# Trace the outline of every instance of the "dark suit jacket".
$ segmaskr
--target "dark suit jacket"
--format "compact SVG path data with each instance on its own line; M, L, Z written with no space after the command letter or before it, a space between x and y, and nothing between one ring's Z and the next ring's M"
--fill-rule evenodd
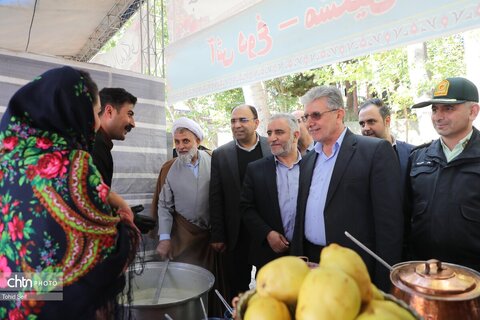
M253 162L248 165L244 180L243 188L240 201L240 209L244 222L250 233L251 239L249 254L249 262L255 265L258 269L268 262L285 254L277 254L272 250L267 240L268 233L273 230L285 235L281 215L278 198L278 193L276 179L276 165L273 155Z
M211 242L222 242L226 243L228 249L233 249L236 245L240 228L241 218L239 207L241 188L237 156L236 141L232 141L213 151L211 165L210 195L209 199L210 201L211 223L212 229ZM263 156L271 155L270 149L266 137L260 137L260 144Z
M348 128L338 154L331 179L326 200L324 214L327 245L332 243L336 243L354 250L360 254L366 263L374 283L382 289L388 291L390 286L388 269L378 263L343 234L347 231L390 264L398 263L401 258L404 218L402 213L401 182L399 164L393 149L388 141L375 138L355 135ZM292 255L303 255L303 248L305 213L314 168L318 152L311 152L302 159L301 166L299 191L295 229L291 247Z
M402 141L396 140L396 148L400 165L401 172L402 174L402 178L407 176L407 169L408 161L411 151L414 146L415 145L412 145Z

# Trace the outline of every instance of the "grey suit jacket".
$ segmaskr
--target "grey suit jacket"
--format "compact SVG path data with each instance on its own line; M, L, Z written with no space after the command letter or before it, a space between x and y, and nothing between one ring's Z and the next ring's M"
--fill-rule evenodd
M212 228L211 235L211 242L226 242L228 250L234 248L237 243L241 222L241 216L239 208L240 196L242 187L239 173L236 142L231 141L213 151L212 155L210 189L210 201L211 223ZM260 137L259 141L263 156L272 155L266 137Z
M374 283L382 289L389 291L389 270L377 262L343 234L347 231L380 256L390 264L398 263L401 257L404 223L401 194L401 181L399 163L393 149L388 141L375 138L356 135L347 129L334 167L327 195L324 214L326 237L327 244L336 243L354 250L361 255L367 266ZM291 247L292 255L303 255L304 227L306 206L309 193L316 190L310 190L314 168L318 153L310 152L302 159L301 166L299 191L295 229Z

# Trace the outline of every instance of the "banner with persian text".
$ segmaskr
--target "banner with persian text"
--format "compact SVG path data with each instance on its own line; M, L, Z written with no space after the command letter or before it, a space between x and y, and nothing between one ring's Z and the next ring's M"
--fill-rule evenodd
M167 15L169 42L172 43L208 27L219 23L223 20L227 19L236 14L257 3L263 0L228 0L224 1L218 0L167 0Z
M480 1L468 0L322 0L315 1L263 0L242 10L226 19L172 42L166 50L167 84L167 96L170 103L225 90L256 82L310 69L359 56L474 28L480 26ZM201 0L196 5L203 4Z

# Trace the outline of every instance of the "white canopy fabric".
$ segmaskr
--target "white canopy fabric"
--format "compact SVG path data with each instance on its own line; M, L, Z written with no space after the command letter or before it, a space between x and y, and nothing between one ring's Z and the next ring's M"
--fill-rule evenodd
M83 48L89 45L99 36L98 32L109 32L101 26L110 20L117 18L136 1L99 0L0 0L0 48L12 51L24 52L63 57L74 57L81 53Z

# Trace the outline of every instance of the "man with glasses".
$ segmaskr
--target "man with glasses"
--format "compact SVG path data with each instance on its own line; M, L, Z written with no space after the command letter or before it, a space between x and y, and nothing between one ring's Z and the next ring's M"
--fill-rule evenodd
M299 125L300 129L300 136L298 142L298 149L303 157L307 152L309 152L313 149L314 145L314 142L306 127L305 122L306 124L306 119L304 116L304 111L302 110L298 110L291 113L296 119Z
M431 105L431 121L440 138L413 150L409 160L410 170L407 185L408 205L407 212L411 213L411 231L409 239L409 258L423 260L434 258L443 261L462 265L480 271L480 190L478 186L480 178L480 133L472 124L479 112L479 97L477 87L470 81L464 78L457 77L444 79L436 87L432 99L416 104L411 108L419 108Z
M375 98L366 100L360 107L358 117L362 135L367 136L375 137L386 140L391 144L395 151L399 160L402 176L402 178L406 176L407 165L409 156L411 151L414 146L403 141L397 140L391 133L390 127L391 117L390 109L380 98Z
M306 126L316 143L313 152L308 153L302 160L299 185L296 223L291 248L293 255L307 255L313 262L318 262L322 247L336 243L354 250L361 255L367 266L373 282L380 288L388 292L390 287L389 270L379 263L345 236L344 232L347 231L390 264L398 263L401 259L404 221L402 207L402 200L398 195L401 191L401 181L399 164L391 145L385 140L369 138L353 134L344 124L345 113L342 94L336 87L320 86L311 89L301 99L305 107Z
M257 111L253 106L241 105L233 109L231 116L231 128L234 140L216 149L212 155L210 189L210 205L212 230L211 235L211 245L218 252L226 251L226 271L231 291L226 298L231 299L240 292L247 290L251 279L251 266L248 262L249 237L246 229L242 222L241 215L239 209L240 196L244 177L248 163L254 161L271 154L267 139L259 136L256 132L259 123Z

